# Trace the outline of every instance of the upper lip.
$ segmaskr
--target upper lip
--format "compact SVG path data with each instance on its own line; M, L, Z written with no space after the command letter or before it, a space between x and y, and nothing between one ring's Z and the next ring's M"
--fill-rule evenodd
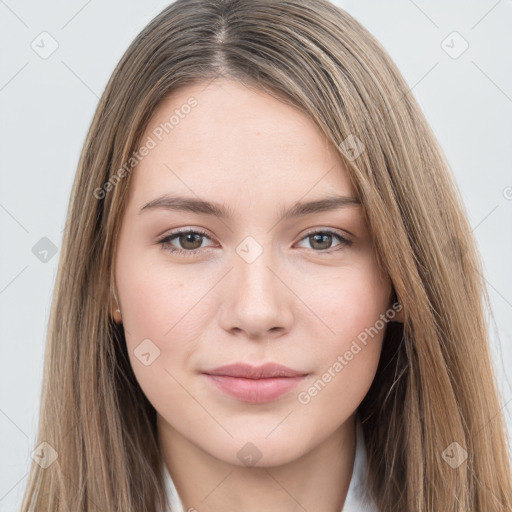
M254 379L259 379L277 377L294 377L306 375L306 372L297 371L280 364L274 363L267 363L257 367L244 363L234 363L202 372L211 375L220 375L234 377Z

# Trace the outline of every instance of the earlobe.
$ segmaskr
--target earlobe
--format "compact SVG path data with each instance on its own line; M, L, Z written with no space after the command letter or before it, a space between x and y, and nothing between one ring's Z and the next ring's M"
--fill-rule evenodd
M113 310L112 316L113 316L115 322L119 324L122 322L121 311L120 312L119 302L117 298L117 296L114 289L112 289L112 295L111 310Z
M392 298L388 312L388 316L389 320L394 322L403 323L404 321L404 309L402 303L398 299L396 292L393 287Z
M396 302L393 305L392 310L394 314L393 318L389 318L391 319L391 321L402 323L404 322L404 314L403 307L400 303Z
M123 321L122 320L121 313L119 308L116 308L113 313L114 321L119 324Z

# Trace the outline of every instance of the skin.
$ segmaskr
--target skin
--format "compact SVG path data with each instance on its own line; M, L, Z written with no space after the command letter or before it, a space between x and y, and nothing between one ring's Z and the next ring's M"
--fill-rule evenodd
M223 78L177 90L162 102L151 120L143 140L193 96L199 103L139 163L131 175L130 196L122 221L115 261L115 274L120 313L113 310L116 321L123 322L130 359L138 382L157 412L158 437L164 459L184 506L202 511L336 511L343 507L351 478L355 452L355 412L374 379L380 355L384 330L380 330L307 405L298 401L298 393L313 386L366 327L372 326L391 305L391 282L380 272L361 204L279 221L281 209L297 203L333 195L354 196L354 190L339 154L307 115L269 95ZM270 360L309 373L299 387L272 402L254 404L238 400L216 389L200 371L239 361L258 366ZM234 211L230 219L162 208L146 209L140 213L142 206L165 193L218 202ZM235 251L247 236L253 237L264 252L250 264ZM149 365L144 365L134 352L144 339L161 352ZM243 463L236 454L250 441L262 456L253 468ZM176 237L163 246L157 240L181 228L206 230L207 237ZM347 247L335 236L322 240L308 232L324 232L328 228L353 242ZM164 248L200 249L196 255L175 255Z

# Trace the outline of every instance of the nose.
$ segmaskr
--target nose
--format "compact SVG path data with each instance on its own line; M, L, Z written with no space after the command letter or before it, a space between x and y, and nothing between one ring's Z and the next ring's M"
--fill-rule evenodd
M235 253L233 260L233 268L226 277L226 281L221 292L220 324L223 329L232 334L249 338L254 340L274 338L280 336L289 331L293 321L292 306L292 300L293 294L286 284L286 277L276 269L275 259L271 257L270 251L265 250L255 261L248 262Z

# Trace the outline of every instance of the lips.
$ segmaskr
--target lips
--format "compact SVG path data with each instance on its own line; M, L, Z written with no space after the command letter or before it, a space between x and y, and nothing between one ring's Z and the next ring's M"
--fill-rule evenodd
M214 386L225 393L239 400L251 403L263 403L277 399L295 388L305 377L308 373L295 370L276 363L269 363L256 367L243 363L235 363L203 372Z
M275 363L268 363L258 367L243 363L235 363L203 372L212 375L218 375L243 378L252 379L259 379L281 377L296 377L306 375L306 372L297 371L282 365Z

